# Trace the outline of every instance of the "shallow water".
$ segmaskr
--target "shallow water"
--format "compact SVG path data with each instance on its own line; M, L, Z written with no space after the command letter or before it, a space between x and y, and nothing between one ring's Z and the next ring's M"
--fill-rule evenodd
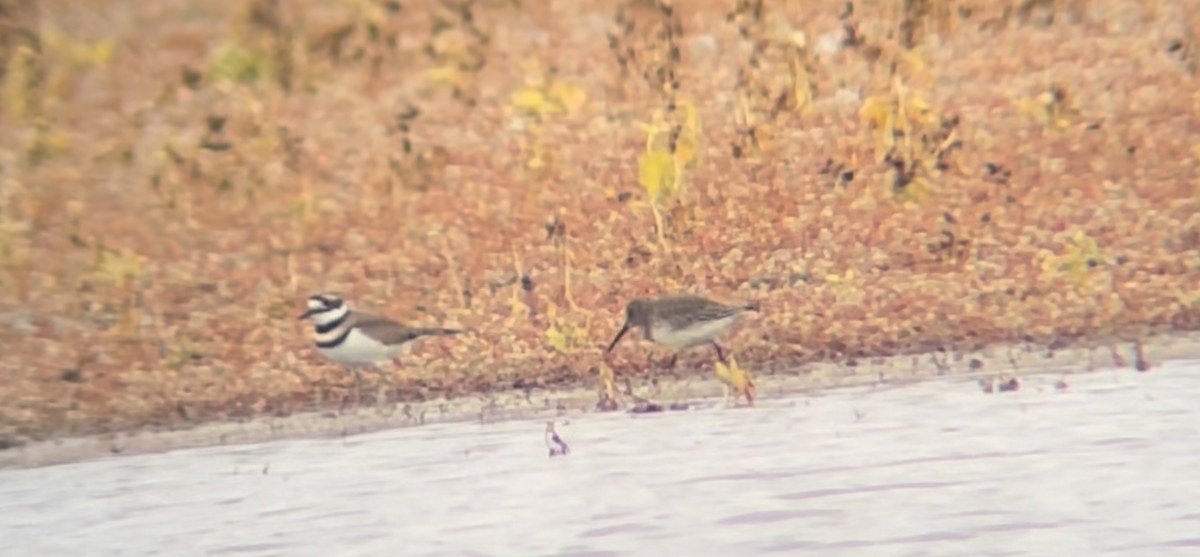
M1125 369L1070 377L1066 391L1053 389L1054 377L1028 378L1019 392L985 395L975 383L934 382L884 390L848 390L791 399L760 399L756 408L723 408L649 415L610 414L581 416L558 428L573 450L569 457L547 458L540 421L435 425L339 439L290 441L115 458L35 469L0 471L0 551L1 555L289 555L524 556L713 555L999 556L1004 555L1200 555L1200 362L1174 362L1142 375Z

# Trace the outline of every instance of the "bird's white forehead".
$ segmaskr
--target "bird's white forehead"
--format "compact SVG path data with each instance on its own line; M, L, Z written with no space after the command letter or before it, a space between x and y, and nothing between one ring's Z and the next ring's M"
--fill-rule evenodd
M311 309L321 309L327 306L322 300L314 298L308 298L307 301L307 307Z

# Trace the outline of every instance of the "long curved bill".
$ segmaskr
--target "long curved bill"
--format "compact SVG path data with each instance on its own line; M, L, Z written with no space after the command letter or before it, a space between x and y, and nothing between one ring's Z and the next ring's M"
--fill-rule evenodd
M611 352L618 342L620 341L630 328L630 325L627 321L622 327L605 352Z

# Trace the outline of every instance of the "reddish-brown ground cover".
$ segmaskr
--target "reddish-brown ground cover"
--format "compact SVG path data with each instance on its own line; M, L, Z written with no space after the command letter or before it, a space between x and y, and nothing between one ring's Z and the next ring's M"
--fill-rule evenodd
M669 19L652 1L477 1L457 10L429 0L111 2L7 2L4 15L5 90L0 146L0 438L11 440L338 406L354 384L343 370L319 360L296 316L313 291L339 291L353 304L418 324L463 326L472 334L423 344L395 377L395 398L414 399L598 382L604 365L637 382L658 377L644 344L625 343L607 363L600 349L620 325L622 305L631 297L683 290L761 304L765 310L726 342L743 366L764 374L812 359L843 359L1025 339L1041 343L1104 339L1200 324L1200 87L1200 25L1179 2L1027 2L1008 13L959 2L887 2L886 10L832 1L767 2L765 14L728 17L738 2L677 1ZM693 153L680 194L661 199L662 240L638 171L654 110L678 117L677 157ZM697 353L679 373L707 373L710 353ZM673 75L679 86L674 100L651 82ZM699 127L683 126L690 105Z

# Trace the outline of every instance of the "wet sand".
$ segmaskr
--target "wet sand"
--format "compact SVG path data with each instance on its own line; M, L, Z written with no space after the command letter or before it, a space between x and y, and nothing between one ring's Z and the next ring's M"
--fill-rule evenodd
M891 386L873 385L761 399L753 408L721 406L695 411L634 415L611 413L558 419L558 430L573 449L568 456L548 457L539 420L530 418L483 425L466 422L402 428L345 438L280 440L240 446L209 447L0 472L0 555L87 556L138 557L185 554L251 557L402 554L414 557L518 555L567 557L808 555L1030 557L1056 554L1193 557L1200 542L1195 526L1200 507L1192 492L1200 440L1200 359L1167 360L1149 374L1110 368L1069 376L1026 376L1017 392L982 394L972 377L960 376Z
M0 452L0 469L38 467L94 459L163 452L188 448L249 444L275 440L346 436L425 424L471 421L491 422L541 417L572 416L595 412L596 390L587 389L533 392L528 398L520 392L373 408L305 413L282 417L265 417L245 421L201 424L190 428L165 431L149 430L35 442ZM807 364L793 373L755 376L759 400L833 389L870 385L881 387L904 385L934 378L1017 376L1087 373L1115 367L1109 348L1065 348L1051 352L1043 346L998 346L975 352L900 356L865 360L853 367L829 363ZM687 401L691 408L722 405L723 386L711 376L664 383L655 402ZM1152 366L1168 360L1200 358L1200 333L1183 332L1153 336L1143 340L1144 354ZM1129 373L1135 373L1136 359L1132 342L1116 345ZM627 412L633 403L623 396L621 412Z

